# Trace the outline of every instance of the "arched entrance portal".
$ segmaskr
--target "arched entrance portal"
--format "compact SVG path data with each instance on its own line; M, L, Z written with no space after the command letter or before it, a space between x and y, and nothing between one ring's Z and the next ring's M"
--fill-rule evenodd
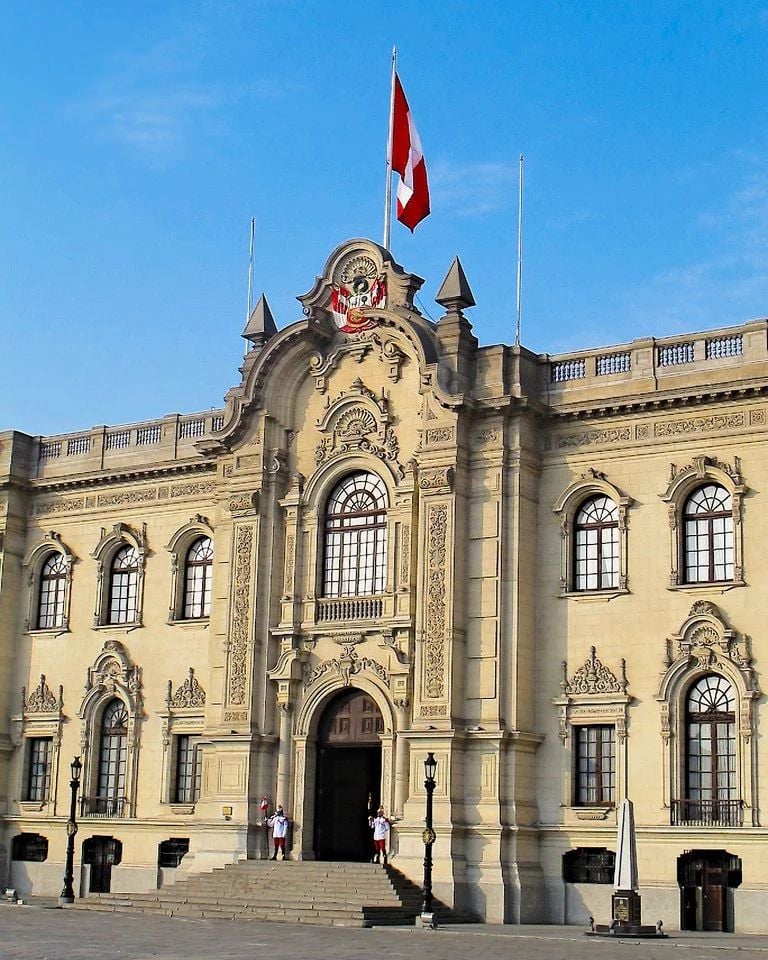
M372 856L368 817L380 802L381 762L381 734L385 727L380 710L371 697L361 690L353 689L340 693L330 701L320 720L318 732L315 819L315 856L322 860L366 861Z

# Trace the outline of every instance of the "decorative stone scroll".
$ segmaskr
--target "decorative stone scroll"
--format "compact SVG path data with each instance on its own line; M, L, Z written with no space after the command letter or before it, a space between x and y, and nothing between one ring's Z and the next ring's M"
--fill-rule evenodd
M239 526L236 534L234 592L229 652L227 698L228 704L241 705L246 703L247 659L250 613L250 593L252 558L254 531L252 526Z
M195 676L194 668L190 667L187 679L173 692L172 680L168 680L167 702L169 709L190 709L203 707L206 702L206 692Z

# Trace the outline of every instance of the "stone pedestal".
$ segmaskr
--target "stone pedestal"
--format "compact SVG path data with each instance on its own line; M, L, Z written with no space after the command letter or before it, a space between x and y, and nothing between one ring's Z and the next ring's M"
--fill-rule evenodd
M617 890L612 897L612 920L617 924L630 927L639 927L641 923L641 897L635 890Z

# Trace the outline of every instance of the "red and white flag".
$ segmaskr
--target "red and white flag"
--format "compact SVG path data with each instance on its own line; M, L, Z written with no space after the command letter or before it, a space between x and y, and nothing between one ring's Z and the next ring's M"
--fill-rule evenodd
M395 73L394 80L392 114L392 139L391 168L401 175L397 189L397 219L412 231L430 212L429 190L426 167L417 130L398 75Z

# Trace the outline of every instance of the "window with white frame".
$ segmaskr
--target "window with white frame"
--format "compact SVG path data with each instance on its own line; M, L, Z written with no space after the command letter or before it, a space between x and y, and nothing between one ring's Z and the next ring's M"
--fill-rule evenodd
M326 505L324 539L323 592L328 598L374 595L384 592L386 579L387 533L387 489L381 478L370 472L360 471L348 475L333 489Z

